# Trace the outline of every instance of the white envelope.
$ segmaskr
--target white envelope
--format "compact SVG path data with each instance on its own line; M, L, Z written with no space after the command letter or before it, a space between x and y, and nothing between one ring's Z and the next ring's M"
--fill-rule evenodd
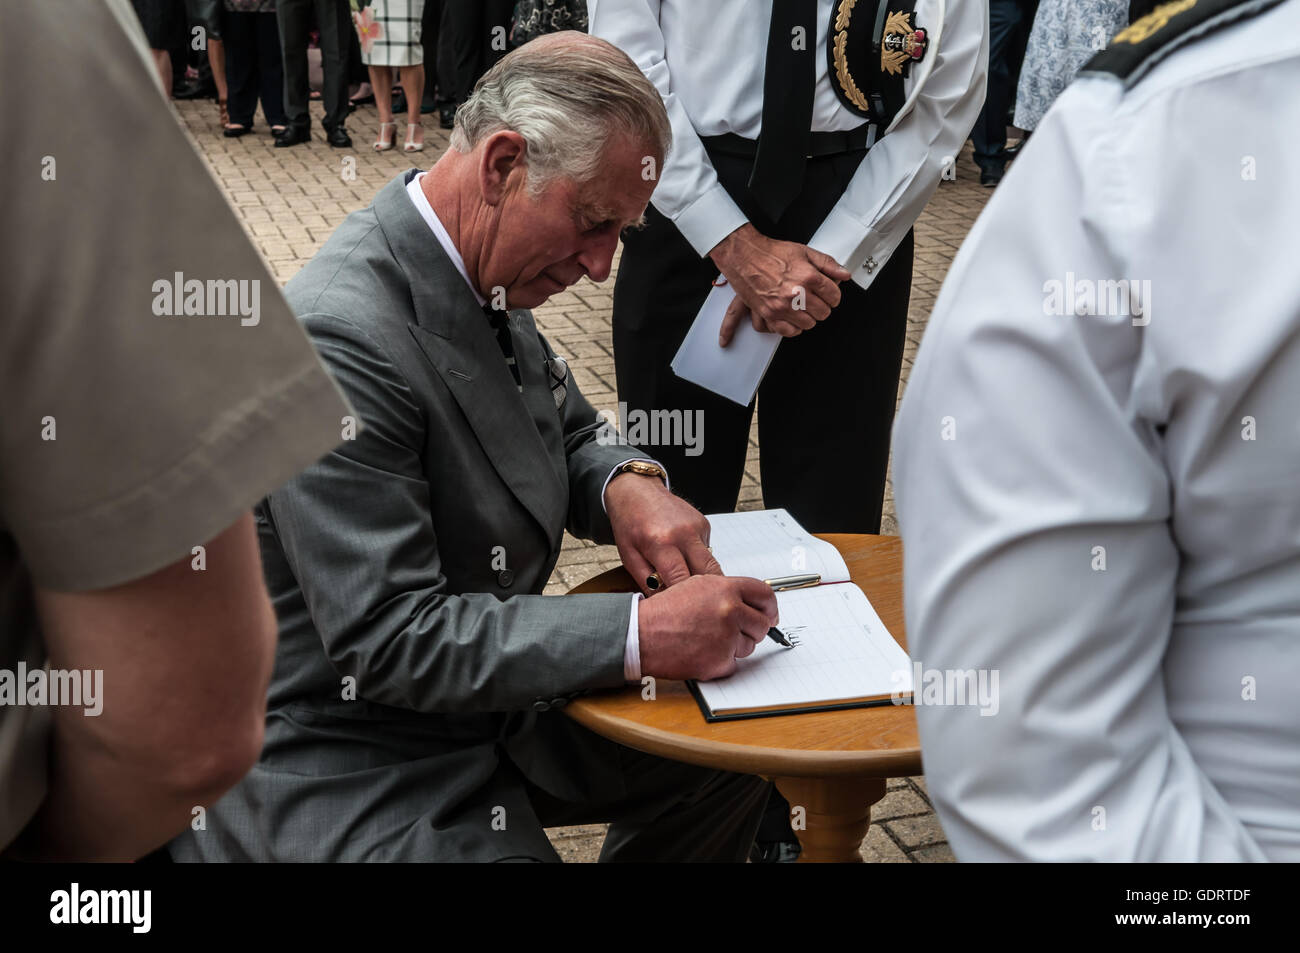
M726 310L736 295L726 283L713 287L671 363L671 369L679 376L744 406L751 402L781 340L780 334L755 331L748 316L740 323L730 344L724 349L718 345L718 336Z

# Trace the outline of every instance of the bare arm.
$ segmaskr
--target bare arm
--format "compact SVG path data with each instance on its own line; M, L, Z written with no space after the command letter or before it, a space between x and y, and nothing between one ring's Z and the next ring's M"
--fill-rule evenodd
M274 657L275 617L264 587L253 521L247 513L206 545L206 570L195 570L188 556L148 576L110 589L79 593L37 590L37 605L52 669L103 670L102 713L87 717L79 707L55 707L48 796L13 851L24 859L132 861L165 843L191 820L193 807L212 803L252 767L261 750L267 689Z

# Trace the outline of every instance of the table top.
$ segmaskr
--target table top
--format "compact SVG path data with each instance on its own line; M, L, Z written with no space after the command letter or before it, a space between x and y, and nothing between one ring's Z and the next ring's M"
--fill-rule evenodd
M838 776L890 777L922 774L919 742L913 707L892 705L708 723L684 683L658 679L654 702L643 700L640 684L574 699L563 711L596 733L639 750L680 761L722 769L772 777L815 777ZM906 650L902 593L902 544L896 536L816 534L837 547L848 565L852 581L864 591L894 639ZM573 589L573 593L637 591L631 577L620 567L601 574Z

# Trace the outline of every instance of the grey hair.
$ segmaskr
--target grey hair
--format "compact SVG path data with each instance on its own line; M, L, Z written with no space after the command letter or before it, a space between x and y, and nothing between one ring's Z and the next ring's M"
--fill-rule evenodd
M450 145L460 153L469 152L488 136L503 129L519 133L526 141L527 189L534 196L555 178L568 178L582 185L596 177L608 141L619 133L658 151L660 165L667 157L672 141L671 127L660 93L626 54L604 40L568 30L529 42L501 59L479 80L470 96L457 110Z

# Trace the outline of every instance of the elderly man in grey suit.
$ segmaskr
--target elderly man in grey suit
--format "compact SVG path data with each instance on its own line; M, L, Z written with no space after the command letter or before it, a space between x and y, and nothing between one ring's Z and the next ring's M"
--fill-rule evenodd
M263 754L253 771L171 847L180 860L557 860L543 827L610 820L602 860L744 860L768 789L762 780L665 761L600 739L556 710L577 693L651 677L706 678L730 672L777 619L773 593L758 580L723 577L707 548L708 521L668 490L659 467L627 445L599 418L525 311L582 278L606 279L621 229L640 220L670 143L670 127L658 94L626 56L601 40L567 32L529 43L494 66L459 113L450 151L424 175L413 170L388 183L368 209L353 213L288 287L285 293L359 415L356 435L257 508L264 569L281 628ZM565 526L579 536L615 543L633 576L661 575L666 588L655 594L539 595L556 562Z

